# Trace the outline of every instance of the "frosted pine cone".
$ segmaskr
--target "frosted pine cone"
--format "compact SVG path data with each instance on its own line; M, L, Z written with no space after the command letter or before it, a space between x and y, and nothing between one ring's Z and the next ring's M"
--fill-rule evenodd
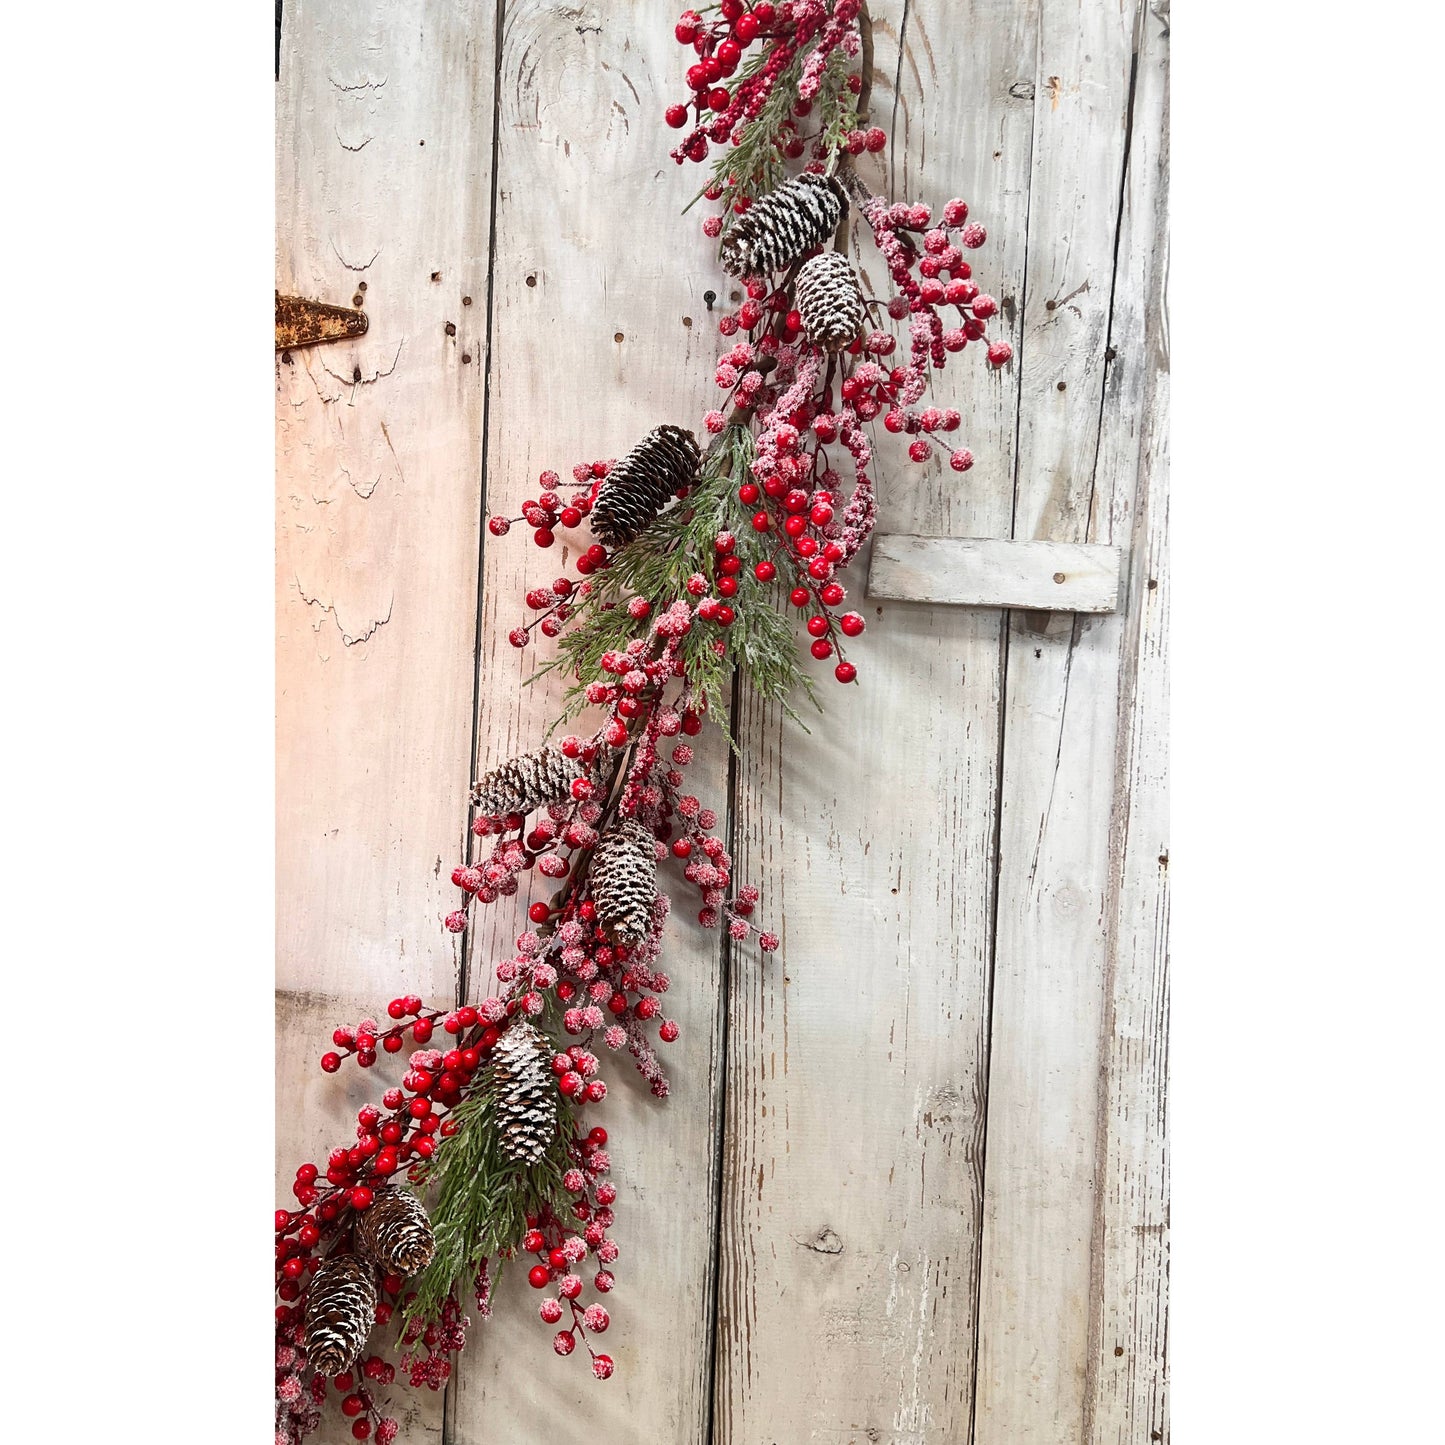
M340 1255L324 1260L316 1271L309 1288L304 1327L304 1349L317 1374L328 1377L343 1373L357 1361L373 1325L378 1296L372 1264L356 1255Z
M720 245L720 261L726 271L737 277L757 276L784 269L833 234L847 210L847 198L838 180L806 172L763 197L733 223Z
M655 428L616 463L601 484L592 505L589 522L595 535L607 545L620 546L632 541L661 510L680 488L693 484L701 459L693 433L670 424Z
M867 316L864 300L853 268L841 253L829 250L817 255L804 264L797 277L795 301L806 334L813 343L829 351L841 350L855 339L866 324Z
M490 1083L502 1148L509 1158L524 1164L533 1164L542 1157L555 1134L558 1092L551 1066L553 1051L545 1036L524 1020L517 1019L506 1029L493 1051Z
M355 1233L355 1246L384 1272L411 1275L423 1270L430 1262L435 1251L435 1238L425 1209L415 1194L405 1187L391 1187L376 1194L370 1207L361 1214Z
M634 820L623 819L609 829L597 845L590 871L591 896L596 906L598 918L617 943L631 946L645 937L650 926L656 891L656 859L653 833Z
M533 752L524 754L494 768L472 787L471 802L483 816L493 817L512 813L527 814L540 807L570 799L572 782L585 774L584 765L578 760L570 759L554 746L545 745Z

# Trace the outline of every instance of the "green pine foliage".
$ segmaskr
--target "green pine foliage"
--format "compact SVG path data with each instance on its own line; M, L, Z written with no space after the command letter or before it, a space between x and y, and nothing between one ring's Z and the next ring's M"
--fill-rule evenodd
M476 1088L448 1115L461 1127L430 1160L418 1186L436 1190L429 1212L437 1247L430 1265L410 1282L416 1296L404 1312L403 1327L413 1319L434 1319L458 1280L476 1271L484 1259L496 1259L515 1248L527 1229L526 1216L546 1206L561 1215L570 1202L561 1180L569 1166L563 1129L570 1129L570 1110L560 1110L558 1133L547 1153L534 1165L520 1166L502 1152L490 1088Z
M759 583L752 564L770 555L771 545L754 532L735 495L754 455L754 437L746 426L731 426L721 433L704 461L697 484L687 498L658 515L635 540L617 552L608 570L595 576L592 593L579 605L558 641L558 655L539 669L534 678L559 667L572 677L559 727L586 708L585 683L600 676L603 654L625 648L643 626L628 614L626 602L636 596L655 602L686 597L686 580L699 572L714 583L719 556L713 543L720 532L731 531L736 538L735 553L742 563L737 594L730 602L737 617L728 629L700 620L684 638L680 647L688 677L706 701L709 712L727 732L726 703L734 666L762 698L779 702L796 719L791 698L798 687L816 704L813 680L800 664L793 626L781 609L785 602L778 583ZM720 639L726 646L721 653L712 645Z
M847 84L849 61L840 47L829 55L808 119L797 122L794 112L806 47L782 70L757 117L742 126L739 144L721 147L713 163L711 185L721 186L731 203L743 198L754 200L778 188L788 177L782 147L791 134L786 128L793 120L811 136L814 124L834 163L847 133L860 127L856 101ZM738 77L740 83L767 64L768 52L765 48L748 59ZM704 193L700 191L684 209L684 214Z

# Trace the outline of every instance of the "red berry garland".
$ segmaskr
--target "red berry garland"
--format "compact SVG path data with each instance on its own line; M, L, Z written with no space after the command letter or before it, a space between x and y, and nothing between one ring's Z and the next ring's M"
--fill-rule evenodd
M587 1115L607 1097L601 1058L625 1050L660 1099L670 1088L654 1043L675 1043L680 1027L662 1011L671 980L658 965L671 897L657 885L665 866L695 891L699 922L772 953L780 938L754 921L759 890L737 880L713 810L686 785L693 746L734 667L763 695L782 701L813 678L798 653L794 619L801 615L809 654L844 685L859 677L843 648L867 628L838 576L868 540L875 519L870 422L901 438L913 462L968 471L973 453L945 441L963 425L959 410L921 404L951 354L983 341L999 302L981 292L963 255L987 241L965 204L892 204L867 192L850 159L888 141L866 118L872 77L851 64L868 54L861 0L794 0L786 6L725 0L712 12L685 11L673 33L697 57L686 73L689 98L666 108L666 125L688 131L672 154L679 163L718 152L704 196L719 205L703 229L720 240L748 216L729 253L750 258L744 300L717 320L726 342L714 378L727 403L704 415L705 453L669 422L618 463L597 459L539 476L537 493L486 526L499 539L522 521L542 549L592 519L592 536L577 535L573 571L526 591L512 646L550 639L569 683L567 719L590 711L595 723L522 757L496 761L475 792L474 853L450 875L462 898L442 925L460 934L477 908L515 897L539 877L514 954L494 965L499 994L458 1008L432 1008L412 994L390 1000L385 1017L336 1028L319 1065L327 1073L405 1053L402 1078L357 1113L355 1139L296 1169L292 1208L276 1210L276 1441L293 1445L315 1429L333 1396L354 1438L392 1445L399 1427L382 1394L401 1370L408 1385L441 1388L465 1339L464 1288L484 1319L502 1261L519 1256L558 1357L584 1350L599 1381L616 1368L593 1344L608 1329L618 1256L607 1132ZM812 272L846 291L797 301L796 280L846 197L871 234L895 293L858 324L850 271L831 263ZM401 1333L395 1362L373 1349L358 1302ZM328 1382L308 1362L308 1342L329 1361L356 1360ZM779 180L778 157L805 161L806 183ZM1010 361L1009 343L993 339L984 352L993 367ZM777 193L790 185L804 210L790 215Z

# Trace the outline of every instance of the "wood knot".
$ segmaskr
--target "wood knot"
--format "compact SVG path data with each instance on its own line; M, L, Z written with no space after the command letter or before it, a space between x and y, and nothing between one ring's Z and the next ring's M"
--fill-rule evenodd
M825 1225L812 1239L799 1241L800 1246L818 1253L830 1255L837 1255L842 1253L844 1249L843 1241L831 1227Z

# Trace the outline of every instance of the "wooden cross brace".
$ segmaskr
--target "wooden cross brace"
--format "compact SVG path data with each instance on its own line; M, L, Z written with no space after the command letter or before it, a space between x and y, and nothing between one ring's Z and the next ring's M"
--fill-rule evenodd
M867 596L877 599L1055 612L1108 613L1118 610L1122 571L1122 548L1110 545L984 538L927 537L903 534L881 534L874 541L867 582Z

